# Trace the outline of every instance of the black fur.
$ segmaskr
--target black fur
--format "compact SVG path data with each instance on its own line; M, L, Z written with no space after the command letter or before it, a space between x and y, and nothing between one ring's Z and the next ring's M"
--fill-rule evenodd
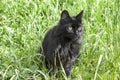
M63 67L67 76L67 77L71 74L71 70L73 65L73 63L77 57L79 52L79 50L81 43L83 28L82 25L82 17L83 11L82 11L76 16L71 16L73 17L69 16L69 15L68 11L64 10L61 14L61 17L59 22L58 23L58 24L48 31L42 43L43 52L44 52L46 64L49 69L53 68L51 69L55 70L57 67L57 69L61 68L61 63Z

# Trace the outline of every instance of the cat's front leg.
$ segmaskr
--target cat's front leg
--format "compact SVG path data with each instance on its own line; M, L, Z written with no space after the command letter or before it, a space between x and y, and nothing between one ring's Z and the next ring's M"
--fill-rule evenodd
M71 72L73 64L71 60L70 61L66 61L68 62L64 65L64 69L67 77L71 77Z

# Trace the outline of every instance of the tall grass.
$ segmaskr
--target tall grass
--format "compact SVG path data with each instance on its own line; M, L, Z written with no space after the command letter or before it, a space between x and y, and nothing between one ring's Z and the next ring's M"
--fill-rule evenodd
M60 15L61 11L65 9L69 11L70 15L74 15L78 14L81 10L84 10L83 22L84 26L83 43L80 52L82 54L78 59L73 68L72 75L72 79L75 80L120 80L120 1L118 0L74 0L76 1L70 0L0 0L0 80L51 80L61 80L66 79L62 73L59 74L59 77L55 78L55 76L50 76L48 73L49 69L48 71L45 67L44 61L41 58L39 53L37 53L45 34L47 30L57 23L60 17Z

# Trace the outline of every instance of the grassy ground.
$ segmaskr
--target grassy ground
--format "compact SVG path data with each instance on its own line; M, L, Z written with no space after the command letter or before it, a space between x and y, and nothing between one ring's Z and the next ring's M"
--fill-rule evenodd
M81 10L84 10L84 14L83 19L84 27L83 44L80 53L83 54L79 57L78 61L73 68L72 76L73 80L120 80L120 0L0 0L0 80L62 80L66 79L63 74L60 73L58 79L53 76L50 77L48 74L48 70L46 70L44 63L38 56L39 54L36 52L39 48L42 41L47 30L55 24L56 24L60 17L60 14L62 10L66 9L71 13L69 14L74 15L78 14Z

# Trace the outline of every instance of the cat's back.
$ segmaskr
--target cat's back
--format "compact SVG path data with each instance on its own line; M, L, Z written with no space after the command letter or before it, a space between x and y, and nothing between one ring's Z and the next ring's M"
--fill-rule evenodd
M43 48L48 45L49 41L51 41L51 40L53 29L49 29L46 33L42 43Z
M54 27L48 30L42 43L42 45L44 53L47 53L47 51L54 51L52 50L56 47L54 46L57 46L56 42L56 38L54 37L55 33L55 28Z
M55 30L55 27L54 27L52 28L51 28L46 32L43 42L48 40L53 39L54 34Z

